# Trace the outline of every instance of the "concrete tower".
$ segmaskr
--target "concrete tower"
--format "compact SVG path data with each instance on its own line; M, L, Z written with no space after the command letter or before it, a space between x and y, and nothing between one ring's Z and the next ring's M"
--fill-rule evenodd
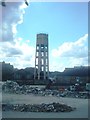
M37 34L36 43L36 47L35 62L35 68L34 79L38 78L38 80L41 79L48 79L49 75L49 64L48 49L48 34L47 34L39 33L41 34Z

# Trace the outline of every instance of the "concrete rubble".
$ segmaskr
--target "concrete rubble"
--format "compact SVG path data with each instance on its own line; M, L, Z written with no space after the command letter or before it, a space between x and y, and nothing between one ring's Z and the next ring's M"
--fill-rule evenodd
M15 82L11 81L6 81L2 86L2 91L5 92L11 93L22 94L32 94L42 96L50 96L65 97L69 97L78 98L82 98L87 99L85 98L90 98L90 92L85 91L85 92L70 91L66 90L62 92L63 91L57 90L53 90L55 89L50 90L52 89L47 89L36 87L32 87L28 85L25 85L19 86L19 84Z
M13 111L28 112L70 112L75 110L77 108L71 108L73 107L63 104L57 103L53 103L47 104L43 103L41 104L32 104L34 105L28 104L2 104L2 111L8 111L6 110L11 111L12 110Z

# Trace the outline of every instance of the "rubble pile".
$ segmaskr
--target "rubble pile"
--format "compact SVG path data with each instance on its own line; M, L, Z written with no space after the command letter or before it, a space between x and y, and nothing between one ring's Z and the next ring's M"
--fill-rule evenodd
M70 112L76 109L77 108L71 108L73 107L63 104L57 103L53 103L47 104L43 103L41 104L32 104L34 105L26 104L2 104L2 111L7 111L8 109L8 111L10 110L14 111L27 112Z
M18 83L12 81L8 81L8 79L2 86L2 91L7 92L12 92L10 93L14 92L12 93L16 92L20 92L20 85L19 87Z
M74 91L68 91L68 90L61 92L63 91L57 90L55 90L51 89L53 90L47 89L36 87L32 87L29 85L25 85L19 86L19 84L15 82L11 81L6 81L2 86L2 91L11 93L22 94L32 94L42 96L50 96L65 97L80 98L84 98L85 99L90 98L90 93L88 92L80 92L82 93Z

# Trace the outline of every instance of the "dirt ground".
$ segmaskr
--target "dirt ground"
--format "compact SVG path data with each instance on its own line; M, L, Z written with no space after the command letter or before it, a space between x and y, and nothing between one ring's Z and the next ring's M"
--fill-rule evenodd
M50 103L55 102L64 103L73 107L76 107L76 110L75 111L62 113L61 112L57 113L46 113L40 112L42 113L38 112L39 113L35 112L20 112L6 111L2 112L2 117L5 118L88 118L88 99L70 98L59 97L47 96L39 96L31 95L27 95L21 94L23 95L13 94L9 94L6 93L2 94L2 101L3 103L18 104L35 104L39 103L37 104L44 103Z

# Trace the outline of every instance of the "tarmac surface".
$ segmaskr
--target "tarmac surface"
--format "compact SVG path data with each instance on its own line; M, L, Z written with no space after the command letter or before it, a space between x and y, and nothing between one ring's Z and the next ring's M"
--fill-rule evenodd
M74 111L69 112L65 112L61 113L63 112L56 113L52 112L54 113L33 112L24 112L8 111L3 111L2 113L2 117L5 118L88 118L88 99L72 98L61 97L49 96L37 96L33 95L15 94L3 93L2 98L2 103L18 104L35 104L46 103L50 103L55 102L64 103L73 107L76 107L76 110Z

